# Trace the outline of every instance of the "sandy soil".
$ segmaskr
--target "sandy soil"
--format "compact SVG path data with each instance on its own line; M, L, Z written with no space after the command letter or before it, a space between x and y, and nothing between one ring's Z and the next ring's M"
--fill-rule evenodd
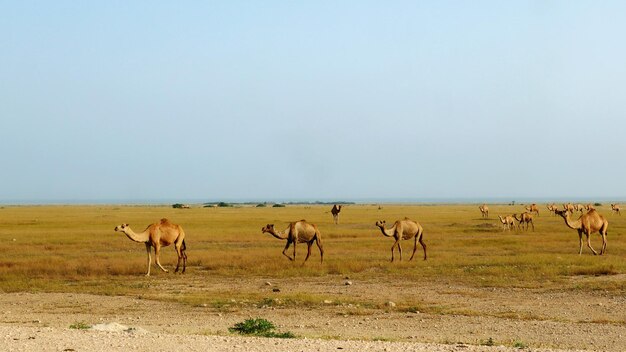
M0 295L0 350L20 351L27 350L63 351L122 350L134 349L155 351L176 349L228 351L233 350L266 351L282 350L299 351L321 350L424 351L515 351L514 343L521 344L534 351L557 350L625 351L626 347L626 297L605 292L549 291L522 289L484 289L463 287L446 284L430 284L417 288L396 283L394 287L382 282L353 282L348 286L342 277L302 280L285 280L267 285L265 279L237 280L214 279L210 282L195 283L190 275L190 281L178 289L179 294L200 289L223 290L266 290L268 295L275 298L275 304L260 306L232 300L232 306L216 308L208 304L189 305L127 297L117 297L62 293L7 293ZM297 307L281 304L281 296L290 291L300 292L310 290L334 297L344 295L365 300L401 302L407 295L415 296L427 304L437 304L448 312L406 312L391 306L387 309L367 308L327 301L312 307ZM280 331L292 331L299 339L263 339L235 337L227 329L244 319L262 317L275 323ZM88 331L69 329L70 324L84 322L90 325L115 322L135 329L129 332ZM624 280L623 275L607 278L584 278L584 280ZM497 345L507 346L482 346L490 339ZM159 290L158 278L150 289ZM281 292L272 292L279 286Z

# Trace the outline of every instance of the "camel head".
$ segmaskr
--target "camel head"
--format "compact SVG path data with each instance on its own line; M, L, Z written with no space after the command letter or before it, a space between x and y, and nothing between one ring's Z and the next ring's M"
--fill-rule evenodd
M266 226L262 228L262 233L271 232L269 233L274 232L274 224L267 224Z
M384 220L381 220L377 221L375 225L378 227L383 228L384 228L384 227L386 223L386 221Z
M126 229L129 228L129 224L122 224L120 225L115 227L114 230L114 231L119 232L117 231L125 232Z
M555 210L555 214L556 214L564 218L568 217L570 214L569 210L557 210L559 209Z

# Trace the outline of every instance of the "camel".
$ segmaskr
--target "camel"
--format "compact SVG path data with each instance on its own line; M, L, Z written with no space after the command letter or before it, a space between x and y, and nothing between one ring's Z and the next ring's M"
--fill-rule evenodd
M165 272L169 272L160 264L160 251L161 247L169 246L173 243L178 256L178 260L175 272L178 272L181 262L183 263L182 273L185 273L187 260L185 238L185 234L181 226L172 223L167 219L164 218L150 225L142 233L135 233L128 224L123 224L115 227L114 230L123 232L130 240L137 242L145 243L147 254L147 271L146 276L150 276L151 260L151 247L153 247L155 252L155 264Z
M503 225L503 231L507 230L512 230L512 229L515 225L514 218L511 216L506 216L503 218L502 216L498 215L499 218Z
M522 223L526 223L526 232L528 229L529 222L532 226L533 232L534 230L533 216L531 213L525 212L521 214L519 219L516 214L511 215L518 221L518 228L521 229L522 227Z
M595 256L598 254L591 245L590 240L590 235L595 232L599 232L602 237L602 247L600 252L600 256L606 252L607 241L606 236L607 238L608 221L601 215L594 210L591 210L587 213L582 215L575 221L570 221L570 212L564 210L560 210L556 212L565 220L566 225L570 228L578 231L580 248L579 251L579 255L582 254L583 241L582 238L583 232L587 239L587 245Z
M338 205L334 204L331 210L335 224L339 223L338 222L338 214L340 213L342 205Z
M487 205L486 204L482 204L484 205L479 206L479 210L481 211L481 214L483 218L488 218L489 213L489 209Z
M563 207L565 211L569 211L573 213L575 209L574 208L573 204L571 203L566 203L568 204L563 204Z
M304 219L299 221L289 223L288 227L282 232L275 231L273 224L268 224L262 228L262 233L269 233L278 239L287 240L287 243L282 253L284 255L292 261L295 261L296 257L296 243L307 243L307 254L303 263L307 261L311 253L311 247L314 241L316 243L320 251L321 259L321 263L323 263L323 258L324 252L322 244L321 234L316 225L307 222ZM289 256L286 252L291 244L293 244L293 257Z
M621 207L617 204L611 204L611 208L614 213L620 215L621 215L620 208Z
M558 205L557 207L554 203L552 204L547 205L547 208L555 217L556 215L555 211L558 210Z
M427 258L426 245L423 240L423 229L420 224L407 218L404 219L396 221L390 229L386 229L385 226L386 222L384 220L380 221L377 221L375 225L380 228L384 236L389 237L393 237L395 241L391 248L391 262L394 262L394 249L397 245L401 261L402 259L402 250L400 242L401 239L406 240L414 239L414 247L410 262L413 258L417 248L417 242L419 242L423 248L425 261Z
M584 206L587 211L594 210L595 210L595 207L590 203L588 204L587 204Z
M584 206L581 204L575 204L573 207L575 208L573 209L582 213L584 209Z
M530 213L536 213L538 217L539 215L539 210L536 204L534 203L524 208Z

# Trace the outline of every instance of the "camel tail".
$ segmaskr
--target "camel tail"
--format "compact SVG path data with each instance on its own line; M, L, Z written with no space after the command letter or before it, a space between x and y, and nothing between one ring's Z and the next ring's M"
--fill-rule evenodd
M183 238L181 250L186 250L186 244L184 239Z

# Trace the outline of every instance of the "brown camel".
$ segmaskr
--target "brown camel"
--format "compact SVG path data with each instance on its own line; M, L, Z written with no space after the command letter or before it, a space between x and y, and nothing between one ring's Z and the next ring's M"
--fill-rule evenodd
M479 209L483 218L488 218L489 213L489 209L487 205L485 204L481 204L483 205L479 206Z
M595 207L590 203L588 204L587 204L584 206L587 211L594 210L595 210Z
M595 255L599 254L592 248L590 241L590 235L595 232L599 232L602 237L602 247L600 252L600 256L606 252L607 241L606 236L607 238L608 221L601 215L594 210L591 210L587 213L582 215L575 221L570 221L570 212L564 210L560 210L556 212L564 219L566 224L569 228L577 230L579 235L579 242L580 244L579 255L582 254L583 241L582 238L583 233L585 234L587 241L587 245L593 253Z
M273 224L268 224L262 228L262 233L269 233L278 239L287 240L287 242L282 254L289 258L291 261L295 261L296 257L296 243L307 243L307 254L304 261L305 263L307 261L311 253L311 247L314 242L316 243L320 251L321 259L321 263L323 263L323 258L324 252L322 244L321 234L316 225L306 222L306 220L302 220L289 223L288 227L282 233L275 230ZM293 257L290 257L286 252L291 244L293 244Z
M506 229L511 230L515 227L515 221L513 217L511 216L506 216L503 218L502 216L498 215L499 218L503 225L503 231L508 230Z
M423 248L425 261L427 258L426 246L423 240L423 229L420 224L407 218L404 219L396 221L390 229L385 228L386 221L377 221L375 225L380 228L384 236L389 237L393 237L395 241L391 248L391 262L394 262L394 249L397 245L400 257L400 262L402 259L402 250L400 240L408 240L414 237L414 247L412 255L409 260L412 260L415 254L417 247L417 242L419 242Z
M611 204L611 208L613 212L614 213L620 215L621 215L620 208L621 207L617 204Z
M526 232L528 229L529 222L532 226L533 232L534 230L533 216L531 213L525 212L521 214L520 213L520 218L517 217L517 214L513 214L513 216L518 222L518 229L522 229L522 223L526 223Z
M150 276L151 258L151 247L153 247L155 252L155 263L165 272L169 272L160 264L160 251L161 247L169 246L173 243L178 256L178 260L175 272L178 272L182 260L183 263L182 274L186 269L187 256L185 252L186 248L185 240L185 234L181 226L174 224L164 218L150 225L142 233L136 233L130 228L128 224L123 224L115 227L114 231L121 231L130 239L136 242L145 243L148 258L147 261L147 271L146 276Z
M536 213L538 217L539 215L539 210L536 204L534 203L524 208L530 213Z
M334 204L331 210L332 216L333 214L334 223L337 224L338 222L338 216L341 210L342 205L338 205Z
M555 217L556 215L555 211L558 210L558 205L557 207L554 203L552 204L547 205L547 208Z
M574 208L573 204L571 203L566 203L568 204L563 204L563 207L565 211L569 211L573 213L575 209Z
M581 212L581 214L584 210L584 206L581 204L575 204L574 206L574 210L577 211Z

